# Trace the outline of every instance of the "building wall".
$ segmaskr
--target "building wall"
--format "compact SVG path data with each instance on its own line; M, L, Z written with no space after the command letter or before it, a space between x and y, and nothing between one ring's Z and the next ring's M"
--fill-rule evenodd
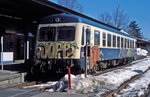
M0 16L1 23L0 24L0 36L3 37L3 58L7 53L7 57L9 52L12 55L9 57L14 60L12 61L17 60L23 60L27 59L27 55L29 55L28 59L29 57L30 59L33 54L33 49L34 45L33 45L34 43L32 42L34 42L32 38L35 38L33 37L36 32L36 26L35 26L30 23L18 20L6 18L4 17L1 18ZM28 47L30 48L27 48L27 41L29 41L29 45ZM2 54L0 54L0 62L2 58ZM29 54L27 54L27 49L29 49ZM0 52L2 52L1 47L0 48ZM31 33L30 35L28 34ZM8 59L9 59L9 58L5 58ZM12 57L13 55L13 59Z

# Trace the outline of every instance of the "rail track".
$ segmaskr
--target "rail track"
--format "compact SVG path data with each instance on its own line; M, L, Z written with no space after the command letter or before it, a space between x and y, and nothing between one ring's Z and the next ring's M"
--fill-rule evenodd
M130 66L143 61L148 60L148 58L144 58L144 59L137 60L130 63L131 64L121 65L119 67L119 65L105 70L100 71L102 72L92 74L93 76L97 76L101 74L107 73L111 71L112 71L126 67Z
M102 97L114 97L114 95L125 88L126 88L127 85L132 82L138 79L149 70L150 70L150 68L147 69L147 70L139 74L134 76L130 79L126 81L122 84L116 89L105 93L105 94L102 95ZM146 60L144 59L142 60L140 60L136 62L132 63L132 65L139 62ZM144 95L140 96L143 97L147 97ZM149 90L149 92L150 92L150 91Z

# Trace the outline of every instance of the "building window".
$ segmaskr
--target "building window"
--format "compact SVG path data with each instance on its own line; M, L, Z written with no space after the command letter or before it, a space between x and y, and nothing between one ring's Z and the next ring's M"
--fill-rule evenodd
M106 33L103 33L103 45L105 48L106 44Z
M3 46L3 51L6 52L13 52L14 50L14 35L4 35Z
M113 47L116 47L116 37L117 36L113 35Z
M98 31L94 31L94 45L100 45L100 32Z
M111 47L111 34L108 34L107 39L107 46L110 47Z
M118 35L117 40L117 46L119 49L120 45L120 37Z

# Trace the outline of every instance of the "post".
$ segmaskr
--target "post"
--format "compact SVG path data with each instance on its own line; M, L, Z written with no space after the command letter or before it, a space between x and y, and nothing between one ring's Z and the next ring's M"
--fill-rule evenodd
M3 36L1 36L1 70L3 70Z
M26 48L26 52L27 50L26 54L26 58L28 61L29 57L29 41L27 41Z
M86 41L85 52L85 77L87 77L87 43Z
M68 74L68 79L69 83L68 81L69 88L71 91L71 71L70 67L72 66L67 66Z

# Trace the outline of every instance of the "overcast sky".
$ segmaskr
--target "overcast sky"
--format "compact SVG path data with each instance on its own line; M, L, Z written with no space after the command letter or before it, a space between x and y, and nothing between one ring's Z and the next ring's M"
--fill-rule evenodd
M148 38L149 40L150 38L150 0L78 0L79 3L83 5L84 9L83 8L84 14L85 14L92 17L97 19L99 14L104 12L108 12L110 13L114 11L117 7L119 5L121 9L123 9L126 14L128 15L130 21L131 20L135 20L140 27L142 32L143 32L144 37ZM55 2L58 0L50 0Z

